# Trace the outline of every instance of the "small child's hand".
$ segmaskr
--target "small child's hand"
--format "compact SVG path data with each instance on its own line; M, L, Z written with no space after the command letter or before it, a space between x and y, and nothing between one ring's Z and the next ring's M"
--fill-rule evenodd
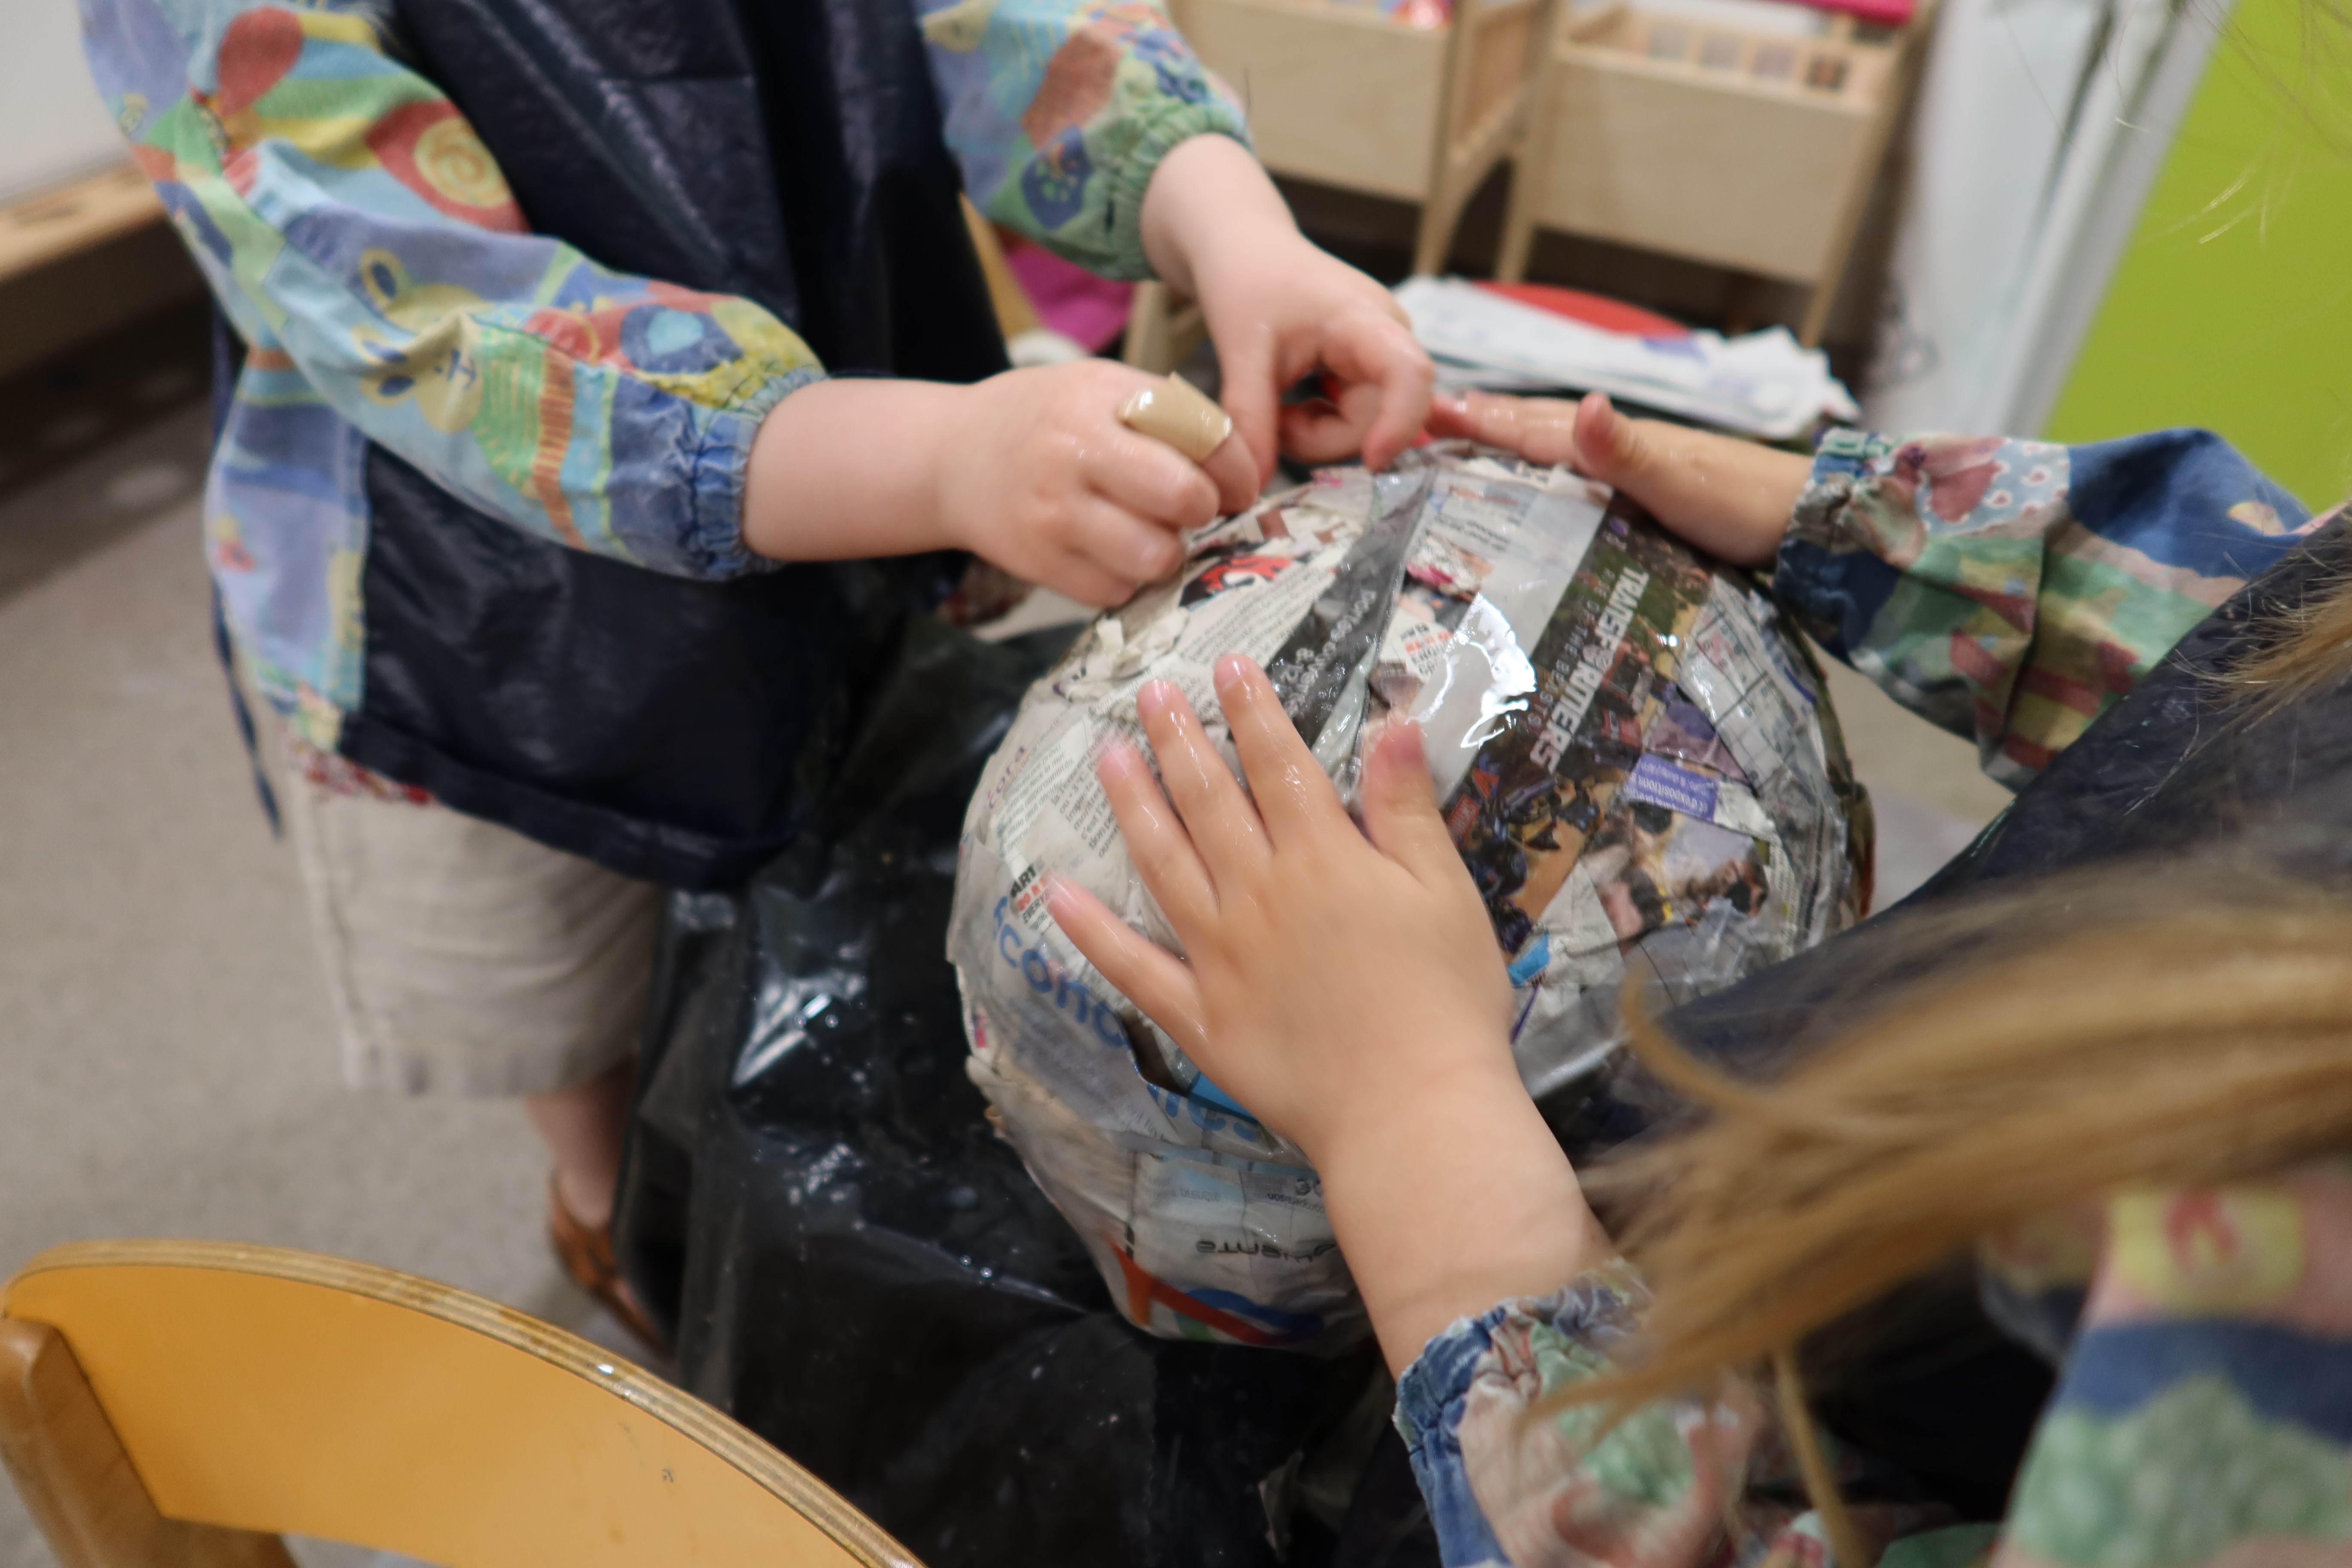
M1463 437L1513 451L1535 463L1566 465L1632 496L1670 530L1728 563L1760 566L1775 558L1811 468L1808 458L1749 441L1619 414L1604 393L1591 393L1579 402L1474 393L1435 400L1427 425L1432 435Z
M1146 192L1141 215L1144 247L1160 276L1200 300L1222 369L1222 401L1257 461L1260 484L1271 474L1278 450L1310 463L1338 461L1359 452L1372 468L1382 468L1414 441L1429 409L1433 370L1394 297L1377 281L1313 245L1300 234L1278 192L1245 146L1222 135L1202 135L1182 142L1161 160ZM1284 407L1278 400L1288 389L1318 369L1328 373L1335 397Z
M1194 263L1202 310L1220 358L1223 404L1268 474L1276 449L1310 465L1341 460L1358 455L1372 468L1383 468L1415 440L1429 407L1433 370L1391 293L1373 279L1295 235L1285 243L1224 251ZM1328 373L1329 396L1283 406L1278 400L1285 391L1318 368Z
M1181 557L1181 532L1251 504L1259 485L1249 453L1231 437L1202 465L1119 423L1117 411L1132 393L1158 384L1156 378L1108 361L1087 361L1004 373L961 392L952 416L940 433L937 505L942 530L954 543L1024 579L1099 608L1124 603L1139 585L1174 571Z
M974 385L860 377L819 381L787 396L762 420L745 465L741 506L743 542L756 554L777 561L809 562L966 549L1014 574L1100 608L1125 602L1139 585L1172 571L1181 558L1181 532L1253 502L1259 484L1250 452L1230 437L1201 464L1118 422L1126 399L1160 381L1122 365L1097 360L1003 373Z
M1569 1162L1520 1082L1508 1042L1512 994L1486 910L1438 814L1417 730L1398 724L1370 744L1363 773L1364 826L1360 834L1256 666L1231 657L1217 668L1218 691L1255 802L1240 789L1182 696L1163 682L1145 689L1138 702L1167 791L1131 749L1107 753L1101 774L1139 873L1175 928L1188 957L1180 960L1129 928L1088 892L1056 879L1047 892L1054 918L1103 975L1168 1030L1216 1083L1305 1150L1319 1175L1328 1215L1393 1373L1400 1373L1445 1324L1510 1297L1554 1289L1607 1255L1608 1241L1583 1200Z
M1140 755L1123 746L1102 758L1101 777L1142 879L1171 920L1188 956L1181 961L1134 931L1075 883L1054 882L1049 907L1067 935L1108 979L1165 1028L1221 1087L1321 1163L1331 1143L1356 1132L1385 1137L1440 1085L1477 1079L1524 1100L1507 1041L1511 992L1480 896L1438 816L1417 729L1396 724L1370 746L1363 774L1364 827L1360 833L1257 667L1235 656L1218 665L1218 691L1255 802L1236 784L1185 699L1166 682L1146 686L1137 703L1167 788L1165 795Z

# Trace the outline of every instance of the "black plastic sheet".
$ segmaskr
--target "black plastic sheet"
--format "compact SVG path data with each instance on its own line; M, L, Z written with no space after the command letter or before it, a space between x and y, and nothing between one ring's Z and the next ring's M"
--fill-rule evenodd
M1120 1322L1079 1242L984 1121L982 1100L965 1077L954 983L941 952L960 816L980 765L1061 637L990 647L928 623L912 624L818 827L740 894L681 896L674 904L622 1201L619 1241L632 1280L675 1332L682 1381L808 1465L937 1568L1005 1563L1433 1563L1435 1551L1388 1415L1387 1383L1369 1353L1337 1361L1150 1339ZM2134 855L2187 853L2245 837L2301 875L2352 876L2352 686L2252 714L2235 710L2217 676L2334 575L2346 539L2339 523L2222 606L2051 767L1969 853L1886 917L1675 1013L1667 1021L1687 1047L1744 1073L1766 1077L1816 1028L1873 998L1852 984L1916 908L1979 888ZM1986 1324L1966 1269L1931 1279L1875 1321L1860 1321L1823 1407L1831 1426L1974 1518L1996 1518L2049 1384L2048 1368ZM1580 1106L1551 1107L1576 1158L1592 1160L1673 1119L1682 1103L1628 1064Z
M683 1385L745 1422L871 1515L933 1568L989 1564L1433 1563L1435 1548L1393 1432L1387 1375L1370 1349L1338 1360L1156 1340L1120 1321L1079 1240L987 1122L985 1102L965 1075L956 984L943 955L958 832L975 778L1025 689L1069 640L1066 632L993 646L911 617L815 826L739 893L677 895L667 933L616 1231L628 1274L673 1337ZM1355 1496L1369 1465L1375 1495Z

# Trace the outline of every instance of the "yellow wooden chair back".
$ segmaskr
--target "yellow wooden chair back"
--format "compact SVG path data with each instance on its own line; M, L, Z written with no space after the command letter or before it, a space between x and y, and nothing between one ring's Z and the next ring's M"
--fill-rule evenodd
M772 1564L783 1568L917 1568L912 1557L863 1515L737 1423L596 1346L496 1302L395 1271L290 1250L196 1242L114 1242L69 1245L40 1255L0 1294L0 1452L65 1568L268 1568L289 1564L278 1531L343 1541L454 1568L621 1568L625 1565Z

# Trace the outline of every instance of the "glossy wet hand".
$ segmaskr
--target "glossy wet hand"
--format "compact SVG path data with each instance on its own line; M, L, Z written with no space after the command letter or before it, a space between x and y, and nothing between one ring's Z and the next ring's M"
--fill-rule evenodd
M1257 667L1234 657L1218 666L1219 695L1254 796L1243 793L1185 699L1166 682L1146 687L1138 706L1167 788L1131 748L1107 752L1100 774L1140 876L1174 927L1188 957L1181 961L1132 931L1083 889L1055 880L1049 906L1065 931L1108 979L1163 1026L1220 1086L1318 1161L1354 1136L1388 1137L1438 1085L1472 1083L1524 1100L1507 1043L1510 990L1485 909L1437 812L1417 730L1394 725L1370 748L1363 776L1364 826L1360 832Z
M945 539L1017 575L1099 608L1124 603L1139 585L1172 572L1181 559L1181 533L1253 501L1258 484L1250 453L1231 437L1202 465L1118 422L1118 409L1133 392L1157 384L1154 377L1108 361L1085 362L1008 372L960 392L937 438L936 504Z
M1247 148L1224 136L1202 134L1182 142L1160 161L1149 185L1140 216L1146 251L1163 279L1200 300L1221 368L1223 404L1257 462L1260 485L1271 475L1278 451L1317 464L1360 455L1373 468L1384 467L1415 439L1429 408L1434 371L1391 294L1376 280L1318 248L1300 234L1282 198ZM1320 370L1333 396L1284 407L1279 399L1304 377Z
M1223 373L1223 403L1269 475L1276 450L1305 463L1329 463L1358 456L1373 468L1383 468L1414 441L1429 407L1433 370L1392 296L1374 280L1296 236L1294 241L1231 256L1195 268L1202 309ZM1329 395L1286 405L1278 401L1287 389L1319 369Z
M1808 458L1753 443L1654 420L1631 418L1617 412L1605 394L1590 393L1580 402L1472 393L1434 402L1427 426L1433 435L1465 437L1513 451L1538 464L1564 464L1629 494L1676 533L1726 563L1753 567L1774 560L1811 468Z
M1370 745L1363 775L1364 825L1360 833L1257 668L1230 658L1217 668L1220 698L1255 801L1242 792L1184 699L1166 684L1147 688L1138 705L1167 786L1164 793L1132 750L1108 753L1102 777L1139 873L1182 940L1189 960L1179 960L1127 927L1087 892L1056 879L1047 896L1061 928L1108 979L1177 1038L1217 1083L1304 1149L1320 1174L1329 1217L1393 1373L1400 1373L1445 1324L1507 1298L1553 1289L1606 1255L1608 1243L1582 1197L1570 1165L1520 1083L1508 1044L1511 994L1487 916L1437 812L1417 731L1397 725Z

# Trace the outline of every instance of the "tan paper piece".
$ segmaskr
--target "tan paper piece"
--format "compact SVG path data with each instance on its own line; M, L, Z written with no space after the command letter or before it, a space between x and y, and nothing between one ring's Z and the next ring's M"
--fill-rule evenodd
M1233 419L1214 402L1172 372L1163 384L1136 392L1122 404L1117 417L1129 428L1171 446L1197 463L1205 461L1233 432Z

